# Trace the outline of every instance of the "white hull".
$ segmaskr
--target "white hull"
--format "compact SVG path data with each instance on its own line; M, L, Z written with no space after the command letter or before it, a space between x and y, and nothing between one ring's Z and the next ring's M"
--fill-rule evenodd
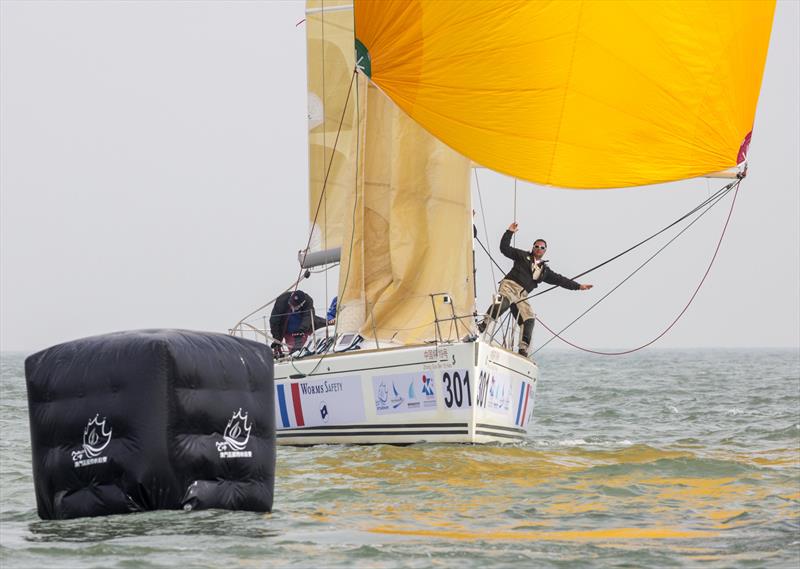
M538 368L535 363L514 353L479 341L334 353L275 363L277 443L287 445L346 444L406 444L424 442L467 443L512 442L524 439L532 415Z

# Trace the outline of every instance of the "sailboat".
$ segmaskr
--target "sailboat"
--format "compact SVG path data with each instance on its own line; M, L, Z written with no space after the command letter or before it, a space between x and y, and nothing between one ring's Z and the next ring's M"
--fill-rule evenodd
M309 105L309 202L310 238L299 254L301 282L305 270L339 263L338 304L334 324L315 331L303 345L275 362L276 419L279 444L370 443L486 443L522 441L530 428L539 373L536 362L515 352L518 331L478 333L470 179L472 168L482 167L537 184L576 189L596 189L641 186L710 175L739 177L744 172L774 10L774 2L550 2L511 0L455 3L432 0L387 1L309 0L306 7ZM266 325L258 327L258 315L269 303L240 320L230 332L274 341Z

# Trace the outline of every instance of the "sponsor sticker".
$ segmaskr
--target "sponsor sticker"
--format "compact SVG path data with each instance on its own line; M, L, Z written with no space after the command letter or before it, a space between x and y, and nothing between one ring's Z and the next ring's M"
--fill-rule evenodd
M506 414L511 407L511 380L507 375L492 371L486 370L482 370L480 374L477 399L478 406L499 414Z
M277 419L276 424L278 430L291 428L358 423L365 419L363 396L360 376L346 376L333 379L292 381L276 384Z
M372 377L373 391L375 395L375 408L378 415L409 412L435 410L437 406L433 374L429 371L421 371L413 373L400 374Z

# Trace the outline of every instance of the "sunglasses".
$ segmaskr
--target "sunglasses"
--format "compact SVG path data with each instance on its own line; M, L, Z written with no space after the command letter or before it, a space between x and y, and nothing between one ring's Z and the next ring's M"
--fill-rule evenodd
M534 245L533 248L536 249L542 250L546 250L547 248L546 246Z

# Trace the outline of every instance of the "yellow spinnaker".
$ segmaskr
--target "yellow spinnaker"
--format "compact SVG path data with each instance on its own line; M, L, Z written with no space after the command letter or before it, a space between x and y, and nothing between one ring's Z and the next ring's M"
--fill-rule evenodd
M355 0L356 33L362 67L388 96L414 120L453 149L488 168L537 183L576 188L603 188L642 185L695 177L735 166L743 160L753 123L774 12L774 1L695 0L691 1L585 1L493 0L468 1L428 0Z

